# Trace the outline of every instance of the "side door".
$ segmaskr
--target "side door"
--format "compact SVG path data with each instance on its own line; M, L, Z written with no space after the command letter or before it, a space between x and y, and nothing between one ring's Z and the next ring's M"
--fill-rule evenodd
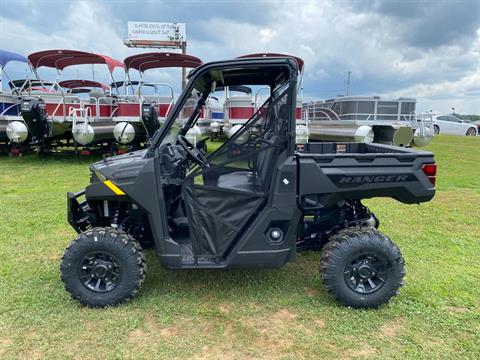
M447 125L447 129L449 134L457 135L461 133L460 129L462 128L462 124L460 122L456 117L452 116L447 116L447 122L446 120Z
M287 103L288 93L286 88L283 92L271 97L236 134L230 138L216 151L208 157L209 167L193 166L182 185L182 193L188 217L194 257L224 259L239 242L247 228L255 222L267 205L274 172L274 168L280 154L287 152L288 124L291 119L291 104Z

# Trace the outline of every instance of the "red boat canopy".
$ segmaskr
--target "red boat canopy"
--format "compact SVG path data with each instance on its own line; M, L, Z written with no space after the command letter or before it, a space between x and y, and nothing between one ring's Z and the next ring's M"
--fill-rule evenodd
M196 57L193 56L176 53L152 52L152 53L137 54L126 58L124 61L127 70L132 68L142 72L146 70L155 68L178 67L182 67L195 68L201 65L202 61Z
M54 68L61 70L69 66L87 64L106 64L108 67L111 74L117 66L124 68L124 64L121 62L104 55L96 54L82 51L72 50L46 50L30 54L28 58L33 68L37 69L42 66Z
M299 71L300 72L302 72L304 64L304 61L300 58L292 55L277 53L257 53L253 54L249 54L237 57L240 58L245 58L264 57L291 57L295 59L298 65Z
M62 88L72 89L84 87L102 88L104 90L108 90L109 88L108 86L99 82L88 80L66 80L58 83Z

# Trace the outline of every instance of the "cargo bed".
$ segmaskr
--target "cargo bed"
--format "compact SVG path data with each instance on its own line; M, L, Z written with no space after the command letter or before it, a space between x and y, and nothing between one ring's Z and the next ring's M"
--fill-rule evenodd
M377 197L390 197L405 203L418 203L428 201L435 195L434 183L436 174L431 172L434 167L425 165L435 164L433 153L414 149L379 144L359 143L333 143L309 143L304 145L303 149L298 149L296 153L298 174L298 196L300 206L307 209L314 208L328 207L343 200L358 199Z

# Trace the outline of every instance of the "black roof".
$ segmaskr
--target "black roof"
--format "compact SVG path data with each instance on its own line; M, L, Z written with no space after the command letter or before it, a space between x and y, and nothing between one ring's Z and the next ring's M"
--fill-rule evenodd
M231 60L210 62L200 66L190 71L188 77L191 78L198 73L206 69L211 68L211 73L217 82L217 87L225 86L248 85L268 85L274 88L277 83L281 82L282 72L286 77L289 67L292 72L298 73L298 65L295 59L286 55L285 57L271 57L249 58L239 58ZM220 75L218 68L224 68ZM259 67L263 71L258 71Z

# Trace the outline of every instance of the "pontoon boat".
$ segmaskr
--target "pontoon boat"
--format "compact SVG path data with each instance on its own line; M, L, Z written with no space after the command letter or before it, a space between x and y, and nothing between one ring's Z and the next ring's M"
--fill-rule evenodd
M27 58L19 54L3 50L0 50L0 147L11 149L10 143L13 144L19 144L25 141L29 135L20 113L20 94L25 83L25 79L20 83L11 79L5 70L6 65L12 61L28 64ZM4 85L2 81L4 77L8 80L9 90L5 92L3 88Z
M323 101L312 102L304 105L303 112L309 124L311 140L328 141L343 141L374 142L404 146L409 146L412 142L418 146L425 146L433 136L431 121L426 117L417 115L415 111L416 105L416 100L411 98L400 98L393 100L382 99L378 96L368 97L343 96Z
M193 56L175 53L157 52L139 54L128 57L124 60L126 71L127 79L124 84L125 94L118 94L118 108L114 114L113 119L116 123L114 130L114 136L117 142L121 144L131 144L140 142L145 140L144 135L146 134L149 139L159 127L174 105L174 90L172 85L166 83L152 82L144 81L143 77L146 70L165 68L195 68L202 64L201 60ZM136 82L131 80L129 72L133 69L137 70L140 75L140 80ZM146 89L153 89L153 93L149 93Z
M23 99L22 108L22 114L39 152L43 151L57 145L59 140L70 139L72 135L76 143L82 145L89 145L107 141L114 142L113 136L105 137L106 133L112 134L114 125L111 118L115 107L115 99L109 94L104 92L102 87L95 86L95 91L82 97L63 88L58 82L63 70L69 66L91 64L93 69L94 64L107 64L109 75L113 80L113 72L117 67L124 68L124 64L107 56L98 54L74 50L48 50L30 54L28 58L38 80L38 69L42 67L56 68L58 75L52 86L43 85L43 92L39 95L31 96Z

